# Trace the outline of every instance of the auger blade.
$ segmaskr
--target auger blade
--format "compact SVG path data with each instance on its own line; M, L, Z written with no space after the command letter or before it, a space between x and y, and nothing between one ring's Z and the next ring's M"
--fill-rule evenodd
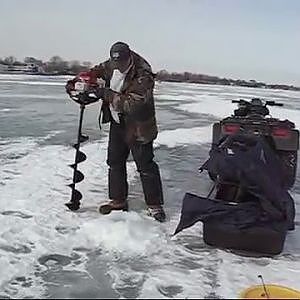
M76 156L76 161L75 161L76 163L80 163L86 160L87 158L86 154L80 151L79 150Z
M75 184L73 183L66 185L72 189L75 187Z
M64 204L71 210L74 211L79 209L80 207L80 200L82 199L82 195L78 190L74 189L72 191L71 200L67 203ZM74 188L74 184L70 184L71 187Z
M75 175L74 179L75 178L73 182L73 183L77 183L81 182L84 178L84 177L83 173L77 170L75 171Z
M89 136L85 135L81 135L80 138L80 143L82 143L88 140L89 138Z
M72 192L71 198L70 202L80 202L81 198L82 200L82 196L81 192L77 191L79 190L74 189Z
M80 146L80 144L88 140L89 138L88 136L84 135L81 134L83 115L85 105L81 103L80 108L80 116L78 132L78 138L77 142L73 146L76 150L75 162L69 166L74 169L73 178L73 183L69 184L68 186L72 189L71 200L67 203L64 204L71 210L74 211L79 209L80 207L80 201L82 198L82 193L75 189L75 184L81 182L84 178L84 177L83 173L78 170L77 169L77 165L82 162L86 160L87 157L86 157L85 153L84 153L79 150Z
M79 209L80 207L80 202L73 202L69 201L71 202L65 203L65 204L70 210L75 211Z
M70 167L74 169L77 164L82 162L86 160L87 157L86 157L85 153L84 153L80 151L79 151L75 159L75 163L69 165Z

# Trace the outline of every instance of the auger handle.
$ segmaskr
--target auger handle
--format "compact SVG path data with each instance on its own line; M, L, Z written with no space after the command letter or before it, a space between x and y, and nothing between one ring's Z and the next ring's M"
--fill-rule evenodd
M283 103L279 103L274 101L266 101L266 105L273 106L281 106L281 107L285 105Z
M97 96L93 93L89 93L85 92L78 95L75 95L69 94L70 98L77 103L81 105L86 105L97 102L99 99L99 97L95 97ZM90 96L91 94L93 95L92 97ZM87 99L89 100L86 100Z
M232 103L245 104L250 104L250 102L243 99L239 99L241 100L231 100Z

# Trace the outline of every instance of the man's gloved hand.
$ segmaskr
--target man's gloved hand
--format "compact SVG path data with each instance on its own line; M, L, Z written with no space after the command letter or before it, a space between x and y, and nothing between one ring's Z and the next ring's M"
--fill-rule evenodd
M109 88L105 88L104 90L103 101L107 103L112 104L115 97L118 93Z
M109 88L105 87L103 88L98 88L95 93L95 95L103 100L103 102L108 104L113 102L113 97L114 99L115 94L118 94Z
M101 88L96 88L94 91L94 93L98 98L103 100L104 102L103 97L104 99L104 93L106 88L104 87L99 87Z
M75 90L75 81L73 78L72 80L68 80L66 85L65 86L66 93L70 95L71 93L71 91Z

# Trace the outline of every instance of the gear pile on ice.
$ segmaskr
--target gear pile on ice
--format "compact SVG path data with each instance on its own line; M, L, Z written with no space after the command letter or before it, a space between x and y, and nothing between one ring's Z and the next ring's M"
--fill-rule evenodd
M287 120L283 121L265 116L269 113L258 98L251 102L239 101L242 105L235 114L220 121L213 126L213 141L208 160L201 166L200 171L206 170L214 182L214 186L207 197L198 196L187 192L183 200L180 221L176 229L176 234L200 221L203 223L203 238L206 243L213 246L272 254L277 254L282 251L287 231L294 229L295 207L294 201L288 191L294 184L297 164L297 152L299 148L299 131L294 128L294 124ZM274 102L268 102L267 105L274 105ZM287 155L293 159L286 160ZM213 190L217 191L213 194Z

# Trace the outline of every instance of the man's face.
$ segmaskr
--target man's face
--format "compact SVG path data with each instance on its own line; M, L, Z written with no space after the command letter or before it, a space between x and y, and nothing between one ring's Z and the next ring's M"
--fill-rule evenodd
M131 62L131 58L130 57L128 58L111 59L112 65L114 69L118 69L121 73L125 72L128 68Z

